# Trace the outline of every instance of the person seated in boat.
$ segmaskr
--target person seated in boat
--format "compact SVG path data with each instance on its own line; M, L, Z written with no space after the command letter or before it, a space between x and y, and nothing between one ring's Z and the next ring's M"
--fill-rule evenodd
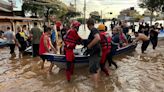
M120 43L120 47L126 47L124 46L128 45L128 41L126 36L123 32L122 28L121 27L117 27L119 28L119 35Z
M98 30L100 31L100 36L101 40L100 41L102 52L101 60L100 61L100 65L101 71L102 71L108 76L109 76L109 72L107 68L105 66L107 55L109 52L110 54L111 46L111 40L112 40L109 34L109 33L104 32L108 29L104 26L106 25L101 24L98 26Z
M76 45L79 44L81 44L81 38L78 34L77 32L78 32L80 24L81 26L80 22L76 21L73 21L71 25L71 28L67 31L66 36L65 34L63 41L64 39L64 45L65 43L64 48L66 59L66 78L69 83L71 79L71 75L73 74L74 66L75 56L73 50L74 50Z
M149 44L149 42L150 42L148 37L144 34L142 33L134 32L134 34L136 38L135 37L134 43L139 41L143 41L142 42L141 50L143 54L145 50L146 51L147 48Z
M51 42L51 38L50 40L51 34L51 28L49 27L48 26L45 30L45 31L42 35L40 39L39 50L39 54L41 58L43 61L42 66L41 64L41 69L45 68L44 67L44 65L46 58L44 55L44 53L50 53L52 49L56 54L56 50L53 46ZM52 69L54 65L54 64L52 61L51 64L49 68L49 73L52 73Z

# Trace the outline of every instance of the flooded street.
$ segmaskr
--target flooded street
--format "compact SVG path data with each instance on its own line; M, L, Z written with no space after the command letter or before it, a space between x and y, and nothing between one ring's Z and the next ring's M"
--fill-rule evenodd
M141 54L140 49L140 43L134 52L127 55L123 55L119 57L118 56L115 60L118 64L119 68L116 70L112 67L110 67L110 76L106 78L105 74L101 73L101 78L99 83L100 83L98 88L94 88L91 82L87 67L84 67L76 69L74 74L72 78L72 82L68 84L65 78L65 72L62 68L59 73L59 68L57 67L56 66L53 70L53 74L49 75L47 72L48 67L50 63L48 61L44 70L41 70L40 67L41 60L38 56L38 58L31 58L31 56L25 56L21 58L20 59L17 51L16 56L15 58L10 58L9 49L7 48L0 49L0 92L164 92L164 41L160 41L158 46L156 50L152 50L152 46L150 44L148 50L145 52L148 54Z

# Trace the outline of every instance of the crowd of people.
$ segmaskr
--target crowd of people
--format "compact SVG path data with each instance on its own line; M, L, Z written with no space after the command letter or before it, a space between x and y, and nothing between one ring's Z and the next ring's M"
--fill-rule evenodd
M107 60L109 64L109 66L113 65L117 68L118 68L117 64L113 61L113 56L114 56L117 49L123 47L127 46L128 44L133 42L130 35L128 33L130 28L127 24L126 21L119 22L118 24L114 25L111 26L112 36L109 33L107 28L104 24L100 24L97 29L96 27L95 29L95 23L94 19L89 18L87 22L87 26L90 31L90 34L87 40L82 38L78 35L78 31L81 24L78 21L74 20L70 22L70 26L63 26L63 28L61 28L61 22L56 22L56 26L52 25L53 26L44 26L44 31L41 30L36 22L34 22L34 26L29 32L27 29L26 25L20 26L17 27L17 31L16 35L13 31L12 32L10 27L7 27L7 31L4 33L4 37L6 37L8 42L7 41L9 48L10 46L10 54L15 55L14 53L15 46L18 46L20 53L24 54L25 49L31 45L32 47L32 55L33 57L40 56L43 61L41 68L42 70L44 67L44 63L46 59L45 58L44 53L50 53L52 52L56 53L60 51L60 54L65 54L66 58L66 78L69 83L71 80L71 76L73 75L74 67L75 55L73 51L76 46L81 44L85 47L83 49L85 50L84 55L89 55L89 71L91 74L94 81L95 86L99 85L98 84L100 70L104 72L106 76L109 76L109 70L105 65ZM154 26L150 26L146 22L144 26L143 23L141 23L138 32L133 31L136 37L134 41L134 43L141 40L143 43L141 48L142 54L146 50L149 44L149 41L151 41L153 45L153 49L155 49L157 45L158 40L158 36L159 30L164 29L163 28L161 24L161 29L157 28L159 24L157 22ZM55 63L51 61L51 64L49 68L49 73L52 73L52 69ZM64 45L63 52L61 47L63 44ZM61 42L58 41L60 38Z

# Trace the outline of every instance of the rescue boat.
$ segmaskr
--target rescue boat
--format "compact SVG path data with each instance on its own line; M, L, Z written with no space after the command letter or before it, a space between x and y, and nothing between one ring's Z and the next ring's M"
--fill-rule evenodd
M7 41L3 39L0 39L0 48L7 46Z
M161 30L158 36L158 40L164 40L164 30Z
M65 64L66 60L65 55L54 54L48 53L46 53L44 54L47 61L50 61L55 63L58 67L63 68L65 67ZM75 56L75 62L74 62L76 67L84 66L85 64L85 66L88 65L89 60L88 57L90 56L85 56L83 55L83 51L80 49L76 49L74 50ZM133 44L130 44L124 47L117 49L116 54L115 52L115 56L122 54L124 54L131 51L134 51L137 46L137 43ZM26 52L31 54L32 52L32 47L28 47L30 48L26 49Z

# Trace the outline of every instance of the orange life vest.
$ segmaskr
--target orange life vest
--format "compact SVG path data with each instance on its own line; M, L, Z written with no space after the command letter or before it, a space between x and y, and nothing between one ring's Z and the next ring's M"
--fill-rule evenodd
M112 39L108 33L104 32L100 32L100 35L101 41L100 41L102 48L111 48L111 43Z

